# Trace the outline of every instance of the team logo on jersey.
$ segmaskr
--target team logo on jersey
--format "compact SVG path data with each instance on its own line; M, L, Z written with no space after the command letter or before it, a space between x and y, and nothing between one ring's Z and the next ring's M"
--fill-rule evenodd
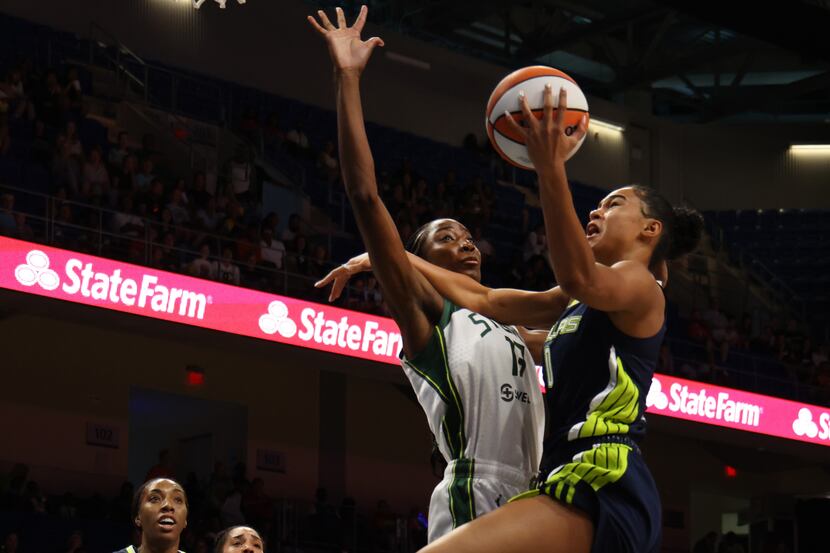
M500 388L500 396L503 401L508 402L514 401L527 404L531 403L528 393L515 387L509 383L505 383Z
M653 378L646 400L646 407L654 407L660 410L666 409L668 405L668 397L662 390L662 386L660 382L657 378Z
M26 257L26 263L17 266L14 273L17 281L24 286L33 286L37 283L42 288L49 291L55 290L60 285L60 280L57 272L49 268L50 262L49 258L43 251L37 250L31 250Z
M273 300L268 307L268 313L262 315L259 319L259 327L265 333L271 335L278 333L285 338L291 338L296 334L297 330L296 324L288 315L288 308L285 303L279 300Z

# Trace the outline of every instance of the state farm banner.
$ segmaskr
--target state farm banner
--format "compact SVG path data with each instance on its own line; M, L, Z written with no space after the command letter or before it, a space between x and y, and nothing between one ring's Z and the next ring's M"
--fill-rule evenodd
M396 365L402 342L398 327L390 319L228 285L16 240L0 236L0 287L27 293L158 319ZM655 373L646 401L648 413L788 439L830 446L830 409Z
M12 239L0 236L0 287L27 293L230 333L263 339L386 363L397 364L402 341L397 326L389 319L224 284Z
M647 413L667 416L712 425L822 445L830 446L830 408L800 403L794 401L677 378L655 373L646 401Z

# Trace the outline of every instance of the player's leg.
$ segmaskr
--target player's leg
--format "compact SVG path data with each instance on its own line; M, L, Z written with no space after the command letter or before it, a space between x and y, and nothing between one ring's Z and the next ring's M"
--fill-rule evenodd
M588 516L581 511L563 504L547 496L540 496L512 502L466 524L422 549L423 553L526 553L534 552L555 553L589 553L593 542L594 525Z

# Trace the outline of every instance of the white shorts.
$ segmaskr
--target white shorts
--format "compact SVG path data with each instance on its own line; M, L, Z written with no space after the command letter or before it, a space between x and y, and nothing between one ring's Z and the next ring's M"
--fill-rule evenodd
M532 479L537 475L524 473L506 465L477 460L462 459L451 461L446 468L444 477L434 490L430 499L428 522L428 541L432 542L451 531L455 528L500 506L516 495L529 489Z

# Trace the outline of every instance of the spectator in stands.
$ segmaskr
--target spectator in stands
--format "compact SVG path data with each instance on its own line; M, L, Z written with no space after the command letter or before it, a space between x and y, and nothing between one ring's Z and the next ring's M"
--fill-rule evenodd
M122 521L129 520L131 513L131 507L133 499L134 489L132 483L128 481L124 481L121 485L118 496L113 499L110 506L109 518L115 521Z
M11 136L7 118L7 111L9 108L7 104L0 100L0 157L4 156L9 152L11 145Z
M134 238L140 238L144 236L145 228L143 220L135 214L133 195L128 193L121 197L121 210L114 214L112 220L112 229L115 233Z
M250 485L243 495L242 500L242 510L245 516L247 522L256 527L263 528L268 524L273 517L274 512L273 501L268 495L265 490L265 484L263 478L254 478Z
M194 173L193 178L192 189L189 194L189 202L197 208L206 208L209 200L212 198L211 194L207 191L206 184L207 183L206 174L202 171L198 171Z
M273 229L268 227L264 227L261 232L260 251L260 255L261 263L265 266L276 269L282 269L284 265L284 260L286 253L286 248L283 242L273 237Z
M181 534L186 527L189 506L187 496L182 486L172 479L160 478L146 481L136 492L132 507L133 524L140 532L140 547L129 546L116 553L166 553L178 551Z
M45 123L39 119L34 122L32 142L30 147L31 153L31 158L34 163L45 168L49 167L52 156L52 145L48 135Z
M204 207L200 207L196 212L196 220L204 230L211 232L215 231L220 222L224 219L224 215L216 210L216 200L211 196Z
M9 193L3 193L0 197L0 234L8 236L15 236L17 233L17 225L14 214L14 210L15 196Z
M243 114L240 123L239 128L242 134L252 142L254 143L258 143L260 134L259 131L259 122L256 111L252 107L248 107L243 110Z
M307 274L317 279L324 277L329 272L330 268L328 260L328 255L326 247L322 244L314 244L308 263L307 270Z
M169 450L167 449L163 449L158 452L158 462L152 467L148 471L145 478L146 481L163 478L172 478L174 475L172 467L172 462Z
M695 553L716 553L716 548L718 540L718 535L715 531L710 531L694 545L692 552Z
M170 210L173 222L176 226L183 226L189 224L189 211L186 204L184 191L178 187L172 191L170 201L166 206L168 210Z
M228 170L228 177L230 185L229 191L238 201L247 198L251 188L253 176L253 165L250 160L251 156L247 148L243 146L239 146L236 151L235 155L229 163Z
M118 133L116 144L110 147L107 160L110 165L114 167L121 167L125 158L130 154L128 143L128 132L122 131Z
M55 244L70 249L79 249L88 241L88 237L85 231L79 228L75 221L74 214L71 207L68 203L61 203L58 209L58 213L53 224L53 239Z
M293 242L293 248L289 248L289 259L292 260L293 268L288 270L297 274L308 275L309 271L308 243L306 237L300 234L296 236Z
M383 299L379 284L375 276L370 274L367 278L365 288L363 292L363 310L370 313L377 314L382 314Z
M437 184L431 199L433 214L433 218L451 218L454 214L454 209L452 196L447 193L447 186L444 180L440 180ZM401 235L405 237L409 235Z
M143 199L147 207L148 216L157 220L163 220L167 218L162 216L167 203L165 200L164 183L158 178L154 178L151 183L149 188L144 195ZM170 213L169 222L173 223L172 213Z
M697 343L705 345L710 338L709 330L703 320L699 310L696 309L692 311L687 328L687 334L688 338Z
M39 116L51 127L58 127L62 121L66 103L63 90L58 81L56 73L51 70L47 72L42 89L37 92L38 97L35 102L38 107Z
M215 279L217 266L216 262L210 260L210 245L205 241L200 247L200 255L189 264L188 273L193 276L206 279Z
M301 220L299 214L293 212L289 217L287 228L282 231L280 238L285 245L290 249L292 249L295 240L298 235L302 234L301 227Z
M52 164L51 168L53 180L53 187L55 191L65 190L67 194L77 195L80 185L80 165L78 161L72 154L72 149L67 139L66 135L62 134L56 138L55 154L52 160Z
M102 153L100 148L96 146L91 149L87 160L83 167L82 175L81 196L85 201L98 205L101 203L101 199L109 194L110 190L110 179L108 171L102 160Z
M147 193L150 189L151 183L156 180L155 169L155 164L152 157L145 157L142 162L141 169L134 177L135 189L140 193Z
M542 256L547 255L547 247L544 223L535 226L537 227L527 235L524 246L524 260L526 261L535 256Z
M26 484L26 488L23 497L26 507L29 512L44 514L47 512L46 498L41 491L37 482L29 480Z
M269 148L274 149L281 147L285 139L285 133L280 129L279 117L276 112L272 112L267 116L263 132L264 145Z
M217 263L216 274L217 280L228 284L240 285L240 269L234 262L233 251L231 247L226 245L222 250L222 259Z
M68 108L78 116L82 112L83 106L83 97L82 88L78 74L77 68L73 67L68 70L67 77L67 83L63 91L64 95L68 101Z
M373 516L373 526L375 533L375 545L382 550L391 551L395 549L396 516L386 501L382 499L377 504L377 508Z
M68 537L66 546L65 553L83 553L85 550L83 540L83 533L79 530L74 530Z
M79 161L80 161L84 158L83 146L77 131L77 126L74 120L70 119L66 124L64 133L68 144L70 155Z
M15 213L16 233L17 238L30 242L35 240L35 234L33 228L27 223L27 215L21 212Z
M138 184L136 178L138 174L138 158L133 154L127 154L122 161L113 171L111 175L111 185L117 194L134 193L138 190Z
M250 527L246 526L235 526L225 529L217 535L215 542L215 547L213 553L235 553L239 552L246 553L254 552L259 553L264 553L265 549L265 542L257 531Z
M472 232L474 242L478 248L482 255L482 265L484 265L487 260L492 258L495 254L495 249L491 243L485 237L484 239L481 225L475 225Z
M17 553L19 544L19 537L16 532L12 531L7 534L6 535L2 545L2 550L0 550L0 553Z
M301 122L297 122L295 126L286 134L285 139L287 149L293 154L304 157L311 157L311 148L309 140L304 131L304 127Z
M339 163L336 155L335 146L332 141L327 141L318 155L316 165L319 172L324 179L329 183L336 181L339 177L340 173Z
M674 374L674 364L672 355L668 343L664 342L661 346L657 364L655 371L664 374Z

